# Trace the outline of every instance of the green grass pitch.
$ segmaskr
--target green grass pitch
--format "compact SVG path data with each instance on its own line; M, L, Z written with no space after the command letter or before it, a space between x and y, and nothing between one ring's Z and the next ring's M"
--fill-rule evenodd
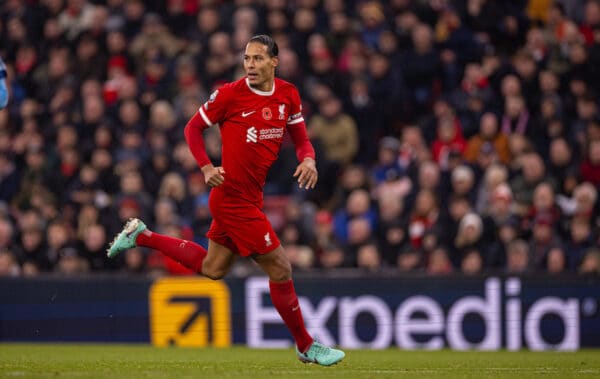
M344 361L333 367L320 367L316 365L305 365L296 360L293 350L259 350L242 347L234 347L225 349L155 348L145 345L89 344L22 344L2 343L0 347L0 378L105 378L118 379L141 378L216 378L220 379L235 378L286 378L463 378L600 378L600 350L585 350L574 353L544 352L502 352L405 351L394 349L380 351L370 350L349 350Z

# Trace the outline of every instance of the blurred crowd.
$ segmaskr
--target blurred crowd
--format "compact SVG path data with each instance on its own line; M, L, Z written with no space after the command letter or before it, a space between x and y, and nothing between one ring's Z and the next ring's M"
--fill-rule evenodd
M111 261L104 256L108 243L129 217L141 217L153 230L206 244L205 234L210 224L207 186L183 138L183 126L214 89L243 75L241 59L247 41L253 34L272 34L280 47L278 76L295 84L301 93L307 129L317 152L320 181L314 192L297 189L292 176L296 163L293 145L287 138L265 186L265 209L297 270L346 268L367 271L421 272L429 275L495 273L560 273L599 274L600 268L598 191L600 184L600 0L388 0L293 0L148 0L4 0L0 6L0 54L7 66L10 103L0 114L0 276L32 276L44 273L75 274L89 272L186 274L185 269L154 251L136 248ZM216 127L205 132L206 148L215 165L219 165L220 135ZM233 269L241 275L255 269L251 260L240 260Z

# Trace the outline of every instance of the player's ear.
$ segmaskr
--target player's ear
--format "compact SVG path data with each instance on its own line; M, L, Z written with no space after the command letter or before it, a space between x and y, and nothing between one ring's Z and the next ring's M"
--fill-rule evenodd
M271 58L273 63L273 66L276 67L278 66L279 60L277 56L275 56Z

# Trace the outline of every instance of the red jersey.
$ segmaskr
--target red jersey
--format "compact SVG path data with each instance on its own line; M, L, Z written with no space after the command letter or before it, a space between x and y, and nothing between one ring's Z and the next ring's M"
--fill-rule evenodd
M297 126L302 128L303 138L294 138L295 131L291 131L296 146L299 161L307 157L314 157L314 152L306 136L304 121L301 111L301 103L299 93L294 85L275 77L272 91L266 92L251 88L245 77L234 82L227 84L215 91L198 111L202 119L208 126L219 124L222 138L222 165L225 171L225 182L214 189L236 198L262 204L262 193L268 171L278 156L286 128L290 130ZM298 144L308 144L310 148L298 151ZM302 139L306 140L298 143Z

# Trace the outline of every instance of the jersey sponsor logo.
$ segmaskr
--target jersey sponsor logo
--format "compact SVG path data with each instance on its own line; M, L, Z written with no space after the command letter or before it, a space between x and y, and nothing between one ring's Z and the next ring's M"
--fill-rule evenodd
M280 104L278 108L279 114L278 120L284 120L285 118L285 104Z
M256 143L258 139L257 130L253 125L252 127L248 128L247 131L246 138L246 142L251 142Z
M268 232L264 235L265 243L267 247L272 245L272 241L269 233Z
M251 142L255 143L259 140L279 139L283 137L284 133L284 128L271 128L258 130L253 126L247 129L246 138L246 142Z
M169 346L202 347L210 345L217 347L226 347L232 344L232 334L230 292L226 283L222 281L214 281L202 278L165 278L154 282L150 289L149 296L150 320L150 332L152 344L156 346Z
M247 117L252 114L256 112L255 110L247 112L242 112L241 116L245 118L246 117Z
M259 131L259 140L275 139L282 138L284 134L284 129L283 127L281 128L273 128L263 129Z
M272 112L270 108L266 107L262 109L262 115L265 120L271 120L272 118Z

